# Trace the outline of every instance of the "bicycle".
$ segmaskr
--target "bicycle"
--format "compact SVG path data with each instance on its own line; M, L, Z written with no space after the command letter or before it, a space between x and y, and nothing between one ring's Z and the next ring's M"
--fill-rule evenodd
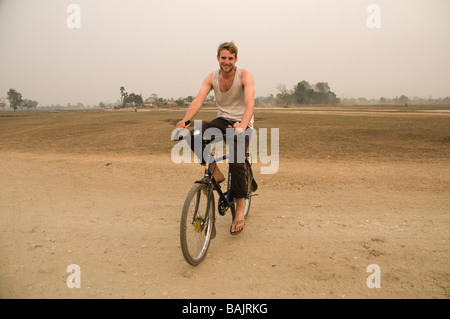
M217 205L217 209L220 215L224 216L229 209L231 211L232 219L234 221L236 210L236 202L231 193L231 187L232 183L230 169L228 172L226 192L223 192L220 185L215 179L210 169L210 163L223 161L229 158L229 154L217 158L210 152L205 161L204 175L202 179L195 182L188 193L185 200L183 207L180 224L180 240L182 253L186 261L191 265L196 266L202 262L206 256L211 240L216 237L215 220L215 206L214 191L216 191L219 197ZM244 215L246 220L250 210L251 200L253 193L257 188L251 168L250 154L245 152L245 170L247 181L247 194L244 205ZM207 146L214 141L214 137L209 139L202 139ZM173 140L181 140L185 137L178 137ZM186 125L191 122L187 121Z

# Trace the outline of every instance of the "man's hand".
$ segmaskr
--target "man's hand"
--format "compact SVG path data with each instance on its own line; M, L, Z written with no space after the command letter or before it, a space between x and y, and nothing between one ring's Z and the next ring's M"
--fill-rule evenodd
M184 121L186 120L180 120L178 123L177 121L176 128L182 129L183 128L187 128L189 127L191 123L190 120Z
M243 126L240 122L235 122L233 126L229 125L228 124L228 128L233 128L238 134L243 133L244 133L246 128L244 127Z

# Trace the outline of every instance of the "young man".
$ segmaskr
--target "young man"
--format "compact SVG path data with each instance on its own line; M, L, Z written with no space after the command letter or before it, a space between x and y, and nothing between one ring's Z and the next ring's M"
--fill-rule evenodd
M241 69L236 67L238 49L233 42L229 42L219 45L217 52L217 58L220 68L216 71L209 74L204 80L201 88L197 96L189 106L183 119L176 124L176 128L184 128L190 125L185 126L185 122L193 119L200 109L211 90L214 90L218 115L213 121L202 124L202 133L207 129L213 127L220 129L225 134L227 128L233 128L237 134L243 134L249 128L253 128L253 120L255 93L253 75L247 70ZM244 202L247 191L247 184L245 176L245 170L243 161L234 160L229 166L232 180L232 190L233 194L236 199L236 215L229 232L234 235L240 233L243 229L245 225L244 210ZM210 168L217 182L222 182L225 178L215 163L211 163ZM245 149L247 149L249 142L248 135L245 138ZM234 154L237 154L237 143L234 144ZM234 126L228 125L230 121L234 123ZM194 151L193 143L190 144Z

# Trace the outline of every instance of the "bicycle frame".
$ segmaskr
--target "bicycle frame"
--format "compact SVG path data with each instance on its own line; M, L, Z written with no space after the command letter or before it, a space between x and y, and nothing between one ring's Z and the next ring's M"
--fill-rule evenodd
M219 184L215 179L210 169L209 164L210 163L215 162L216 164L218 160L222 161L227 159L229 156L228 154L219 158L215 158L211 153L206 160L205 169L205 173L206 183L211 183L224 203L227 203L227 207L229 207L234 204L235 200L231 201L230 202L231 190L231 173L232 172L228 171L228 174L226 197L224 193L223 193ZM213 161L211 162L211 159L213 159Z
M211 169L211 163L217 163L232 158L233 153L229 153L223 157L222 154L215 156L210 148L205 160L204 177L194 183L186 197L182 212L180 223L180 242L183 255L186 261L190 264L195 266L202 262L206 255L211 239L215 238L216 234L215 222L216 218L215 208L214 189L219 196L219 200L217 209L220 215L224 216L227 210L230 209L233 221L236 214L236 201L231 190L232 184L231 170L228 169L228 178L226 191L222 190ZM245 168L247 183L254 177L251 171L251 165L248 160L251 155L245 152ZM244 216L247 216L250 208L250 204L252 193L256 188L251 190L249 184L247 184L249 188L244 204ZM211 144L213 140L204 140L204 144Z
M222 206L218 208L221 215L223 215L225 211L231 208L233 217L234 217L234 211L233 206L237 200L231 198L231 183L232 183L230 170L228 170L228 175L226 195L222 190L219 184L215 179L210 169L210 163L215 163L226 160L230 157L230 154L216 158L215 159L214 155L210 152L206 160L204 177L195 183L202 183L208 185L213 185L213 187L209 186L210 189L209 194L211 195L215 189L220 197L221 202L219 202ZM214 142L214 137L211 139L203 140L207 145ZM181 140L184 139L177 134L174 140ZM251 155L246 151L245 156L246 160ZM229 125L233 126L235 122L229 121ZM223 134L223 142L225 139L227 134ZM190 123L190 120L185 122L186 125ZM219 210L223 208L223 211Z

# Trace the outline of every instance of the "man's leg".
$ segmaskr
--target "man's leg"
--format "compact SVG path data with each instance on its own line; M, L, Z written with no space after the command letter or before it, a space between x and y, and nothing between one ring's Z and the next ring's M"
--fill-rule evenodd
M234 233L240 232L244 228L245 224L244 209L245 198L238 198L240 199L236 199L236 213L235 218L231 227L231 232Z
M209 122L202 122L201 134L196 135L192 135L188 142L192 150L197 156L199 158L201 158L201 164L205 166L205 159L203 158L203 154L205 147L202 138L206 130L210 128L218 128L223 134L226 132L227 124L223 119L217 118ZM220 170L217 164L215 163L211 163L209 168L217 182L221 182L225 180L225 178L223 174ZM201 145L201 147L194 147L197 145Z
M231 232L233 233L241 231L245 225L244 208L245 198L247 195L247 184L244 165L240 163L230 164L232 184L232 192L236 201L236 212L234 220L231 228Z
M223 182L225 180L225 176L223 174L220 170L217 164L217 163L213 162L215 163L210 164L209 168L213 175L215 180L219 183Z
M235 139L234 147L234 162L230 163L230 167L232 182L232 192L236 200L236 213L234 221L231 227L231 233L235 233L239 232L244 228L245 224L244 210L245 198L247 195L247 180L245 172L245 163L244 165L245 158L239 158L238 153L238 148L241 148L240 154L242 154L242 148L244 152L248 149L250 137L246 135L244 140L239 138Z

